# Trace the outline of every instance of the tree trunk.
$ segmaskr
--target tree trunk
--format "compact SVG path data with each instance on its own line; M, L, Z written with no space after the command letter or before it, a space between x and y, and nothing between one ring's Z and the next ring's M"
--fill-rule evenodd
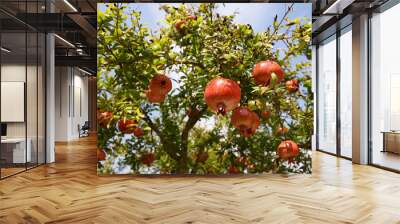
M178 162L177 171L178 174L188 174L188 139L190 130L194 127L197 122L201 117L207 109L207 106L196 113L194 113L189 116L189 118L182 131L181 140L180 155L180 159L176 162Z
M177 162L178 163L177 165L176 174L188 174L188 161L187 152L186 154L182 154L180 158Z

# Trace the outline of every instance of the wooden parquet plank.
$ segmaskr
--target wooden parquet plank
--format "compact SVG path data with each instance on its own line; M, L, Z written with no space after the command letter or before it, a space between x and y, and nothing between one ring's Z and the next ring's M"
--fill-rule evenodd
M96 139L91 137L65 144L57 144L57 162L31 170L25 173L0 181L0 223L118 223L161 223L165 224L190 223L313 223L395 223L400 224L400 175L367 166L354 165L350 162L317 152L313 156L313 175L275 175L271 174L225 177L142 177L118 176L98 177L96 173Z

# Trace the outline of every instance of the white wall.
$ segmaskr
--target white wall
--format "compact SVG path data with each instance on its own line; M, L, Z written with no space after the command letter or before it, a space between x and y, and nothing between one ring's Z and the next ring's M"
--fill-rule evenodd
M78 69L70 67L56 67L56 76L55 107L55 118L56 122L55 141L67 141L79 138L78 125L83 125L85 121L88 121L88 78L81 72Z

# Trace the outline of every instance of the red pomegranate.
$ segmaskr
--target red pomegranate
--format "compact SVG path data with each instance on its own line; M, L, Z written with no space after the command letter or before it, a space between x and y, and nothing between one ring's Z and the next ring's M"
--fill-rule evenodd
M143 136L144 134L144 132L142 128L137 127L135 128L134 128L133 132L136 137L138 137L138 138Z
M260 119L257 113L253 112L252 113L253 119L252 128L251 126L252 134L250 135L253 135L256 131L258 128L260 124Z
M166 95L172 88L172 83L171 79L167 76L163 74L159 74L159 75L154 76L150 82L149 86L149 90L160 95Z
M98 111L97 114L97 118L99 126L103 128L106 128L109 123L110 123L113 117L113 113L111 112L105 111L107 112L102 112Z
M142 163L148 166L150 166L153 162L155 160L155 156L154 153L145 153L147 154L143 154L140 159Z
M209 156L207 152L202 152L198 154L196 160L198 161L196 162L203 163L207 160L208 160Z
M244 165L247 164L247 160L248 161L246 157L244 156L239 156L241 157L236 157L235 160L236 163Z
M299 87L298 80L293 79L291 80L286 81L285 86L286 84L286 89L290 92L294 92L298 91Z
M267 86L270 84L272 77L272 73L275 73L277 77L277 82L279 82L284 79L284 72L279 64L273 61L267 60L266 61L262 61L256 64L253 69L252 73L253 77L258 85Z
M97 149L97 160L100 161L101 161L105 160L106 156L106 154L104 150L102 149Z
M197 16L193 15L189 16L186 18L189 20L197 20Z
M127 134L133 133L136 128L137 124L138 123L133 120L127 119L121 119L123 120L119 120L118 124L118 128L122 133Z
M299 149L298 145L294 142L290 140L285 140L287 141L282 141L279 145L277 151L278 154L281 159L289 159L295 157L299 154Z
M261 114L261 115L264 119L268 119L270 116L270 112L268 111L263 111Z
M246 107L238 107L232 112L231 121L232 125L237 128L240 129L247 128L251 127L253 121L252 112L251 110Z
M165 95L155 92L151 91L152 90L147 90L146 92L146 96L149 102L154 103L160 103L164 101L165 99Z
M277 129L277 133L280 134L284 134L288 132L288 128L284 127L280 127Z
M245 137L248 137L253 135L258 127L260 123L260 120L258 116L255 112L253 112L246 107L237 107L233 112L231 118L231 122L234 127L238 129L240 134Z
M253 169L257 166L253 163L249 163L247 166L247 168L252 169Z
M231 174L236 174L241 173L240 169L232 165L228 168L228 173Z
M219 77L210 81L207 85L205 89L204 95L206 103L211 109L219 114L225 115L227 112L231 111L237 107L239 102L240 102L241 92L240 86L234 81L229 79Z
M188 21L191 20L197 20L197 16L192 15L187 17L186 18L186 19L179 20L175 25L175 27L179 32L184 33L185 31L182 26L185 25L187 25Z

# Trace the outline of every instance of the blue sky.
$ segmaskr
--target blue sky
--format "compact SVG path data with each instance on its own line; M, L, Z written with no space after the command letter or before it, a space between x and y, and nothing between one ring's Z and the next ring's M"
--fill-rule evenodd
M220 3L219 2L217 12L223 15L230 15L238 11L238 15L234 18L236 23L251 24L253 28L256 32L260 32L266 30L266 28L272 24L275 15L278 15L278 18L282 18L287 8L291 4L281 3ZM129 3L128 6L129 10L138 10L142 12L142 17L141 21L154 31L158 30L159 26L163 24L159 22L164 20L165 12L158 8L165 3ZM289 15L289 19L293 19L297 17L306 17L311 19L311 3L295 3L292 11ZM105 11L105 4L98 4L99 10ZM180 4L171 4L175 6ZM185 4L188 5L196 5L194 4Z

